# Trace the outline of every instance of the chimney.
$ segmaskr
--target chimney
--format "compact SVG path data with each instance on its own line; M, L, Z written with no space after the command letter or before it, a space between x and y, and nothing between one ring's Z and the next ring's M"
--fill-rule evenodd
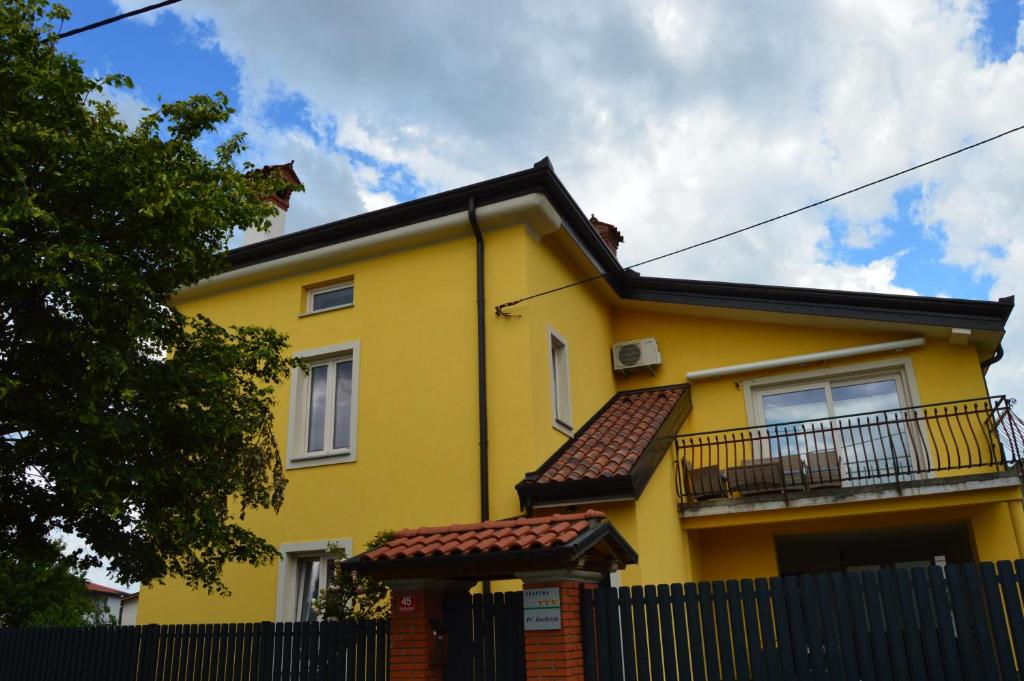
M276 207L276 213L271 219L271 224L268 232L261 232L254 229L243 230L243 245L249 245L285 234L284 233L286 214L289 207L292 190L286 189L268 196L264 199ZM294 184L302 184L293 168L294 160L285 164L267 165L253 172L266 174L277 173L288 182Z
M618 246L625 240L620 232L614 225L600 221L592 214L590 221L594 228L612 252L617 258L617 252Z

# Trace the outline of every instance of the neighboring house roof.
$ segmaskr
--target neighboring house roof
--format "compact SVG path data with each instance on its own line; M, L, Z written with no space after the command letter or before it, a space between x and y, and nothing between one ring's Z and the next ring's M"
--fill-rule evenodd
M87 581L86 586L89 591L94 593L101 594L115 595L120 597L125 595L127 593L112 587L106 586Z
M422 575L427 568L434 577L511 575L517 571L536 570L560 565L577 566L581 563L614 563L619 566L637 562L636 553L607 520L604 512L589 510L585 512L541 517L525 517L465 524L402 530L390 542L344 561L347 568L394 579L408 572Z
M427 220L466 211L471 197L478 207L534 193L544 194L563 219L565 228L605 277L607 282L621 299L774 312L1001 331L1013 307L1013 297L1008 297L996 302L799 288L647 277L622 267L591 221L583 212L555 173L546 157L532 168L481 182L233 249L227 254L232 267L238 269L389 231Z
M122 602L127 601L133 600L137 600L139 596L139 591L134 593L130 593L122 595Z
M568 441L537 469L527 475L516 487L524 507L530 508L538 504L567 503L612 498L638 498L691 409L689 385L672 385L617 393Z

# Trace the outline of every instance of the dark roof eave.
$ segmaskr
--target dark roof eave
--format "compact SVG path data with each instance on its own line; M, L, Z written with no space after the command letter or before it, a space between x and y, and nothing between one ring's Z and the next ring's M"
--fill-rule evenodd
M325 224L234 249L227 254L231 267L237 269L387 231L411 224L467 210L469 198L475 198L477 208L532 193L543 193L564 219L574 238L605 272L616 272L621 267L601 238L593 229L586 216L557 176L548 160L544 159L532 168ZM618 277L610 277L612 286L616 287Z
M996 301L984 301L776 286L649 277L626 274L621 276L621 296L626 299L702 306L747 309L761 311L836 317L1002 331L1014 307L1013 296Z

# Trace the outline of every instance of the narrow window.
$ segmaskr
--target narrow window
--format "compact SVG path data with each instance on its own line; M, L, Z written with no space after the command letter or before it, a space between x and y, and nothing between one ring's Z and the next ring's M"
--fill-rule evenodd
M554 423L559 429L572 431L571 405L569 382L568 348L565 342L552 331L549 336L550 340L550 348Z
M311 366L307 380L308 386L306 394L306 427L304 455L311 456L341 455L350 452L352 443L353 387L353 360L351 356L345 356Z
M287 449L289 469L356 461L359 367L359 342L355 341L298 352L296 356L304 361L307 370L293 369L289 417L289 429Z
M354 297L354 285L352 281L316 289L311 289L308 294L307 312L317 312L353 306Z

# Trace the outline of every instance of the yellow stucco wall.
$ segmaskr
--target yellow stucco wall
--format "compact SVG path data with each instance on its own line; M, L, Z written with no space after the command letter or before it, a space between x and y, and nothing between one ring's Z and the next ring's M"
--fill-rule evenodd
M202 312L219 323L270 325L288 334L295 352L356 340L360 343L356 462L285 471L290 481L281 513L249 512L246 523L273 544L351 538L357 550L378 530L475 521L479 516L474 243L468 227L449 239L370 257L346 261L192 298L179 305L185 313ZM554 234L538 240L525 225L508 225L487 232L487 321L491 518L521 513L514 485L565 442L567 436L553 427L548 332L554 330L568 343L573 420L577 429L618 390L685 382L687 371L904 338L915 334L760 323L632 309L612 301L598 285L580 286L518 306L509 320L490 313L495 304L560 285L584 275ZM597 504L641 555L641 564L624 570L622 583L633 584L767 574L776 569L772 537L779 531L838 521L817 518L818 510L799 511L780 520L733 518L726 527L692 526L677 513L672 456L667 453L639 501ZM250 621L275 618L278 566L259 568L233 565L224 572L231 599L192 591L177 581L142 591L138 622ZM920 400L932 402L984 395L976 350L929 339L927 346L900 353L912 361ZM1017 558L1024 546L1024 512L1012 505L1005 496L971 502L969 515L980 558ZM693 411L682 430L688 432L747 425L740 377L693 383ZM655 375L615 376L610 368L612 342L650 336L658 339L664 363ZM301 317L304 287L344 277L355 278L354 307ZM845 523L901 523L911 519L922 501L908 501L911 507L841 519ZM275 414L277 436L283 450L287 437L289 386L282 386ZM871 357L832 362L833 368L878 358Z

